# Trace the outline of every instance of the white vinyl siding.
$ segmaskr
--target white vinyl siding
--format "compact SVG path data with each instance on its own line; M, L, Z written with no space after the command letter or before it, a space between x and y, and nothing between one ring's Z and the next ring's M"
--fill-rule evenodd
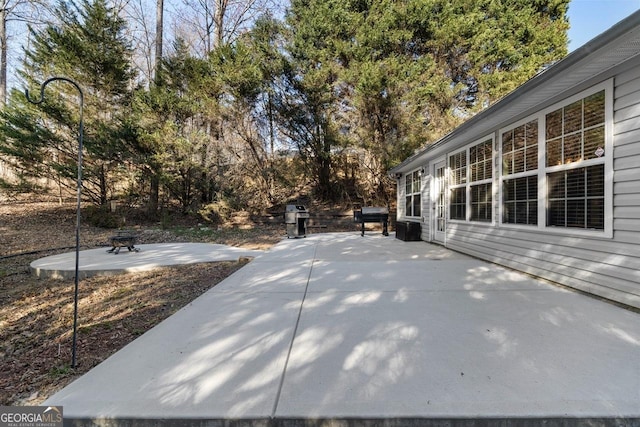
M404 178L396 177L397 185L397 197L396 201L397 207L397 218L402 218L406 216L405 207L405 193L406 189L405 182Z
M471 177L469 150L472 141L487 134L487 129L478 123L483 132L473 135L473 124L466 127L450 143L426 152L423 162L433 162L444 154L448 171L447 208L459 211L449 214L443 241L449 248L571 287L640 308L640 56L609 69L600 76L593 76L566 93L523 112L510 123L506 118L490 130L496 141L494 155L494 192L492 202L495 215L492 223L471 221ZM556 121L556 132L547 133L546 121L556 119L561 115L564 121ZM505 110L498 108L496 115L506 115ZM549 214L558 217L550 220Z
M609 99L608 124L605 131L609 133L604 155L546 168L544 135L539 135L540 153L537 170L529 170L518 161L510 174L504 174L504 163L501 155L500 200L496 200L494 205L502 205L501 221L496 228L485 224L455 221L447 224L447 247L569 286L621 302L640 307L640 69L626 72L627 80L633 77L634 85L625 82L623 87L635 93L635 104L628 95L610 81L578 94L562 105L566 105L604 89ZM614 178L609 182L598 177L595 181L603 183L598 187L606 192L604 198L586 189L579 204L588 204L591 197L600 198L596 205L611 204L603 226L611 228L603 232L600 225L575 231L572 227L548 227L546 223L546 195L552 188L547 188L548 174L572 175L580 180L581 173L586 183L590 171L609 175ZM520 201L513 224L504 222L504 204L509 202L510 198ZM511 131L555 109L552 107L511 127ZM510 196L504 192L505 183L516 185L514 191L521 191L519 196ZM508 128L496 132L499 139L498 147L502 149L503 133L508 132ZM617 109L619 96L624 97L624 108ZM538 193L540 197L535 198L538 182L545 184ZM539 216L535 225L536 209Z

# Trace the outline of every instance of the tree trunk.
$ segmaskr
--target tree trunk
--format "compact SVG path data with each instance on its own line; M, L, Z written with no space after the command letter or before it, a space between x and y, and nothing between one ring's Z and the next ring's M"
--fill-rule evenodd
M160 80L163 51L163 18L164 12L163 8L164 0L157 0L156 7L156 29L155 52L155 71L154 80L156 84L160 84ZM160 175L160 167L156 165L151 165L149 200L147 207L147 212L149 216L153 217L157 214L159 203Z
M149 216L153 217L157 214L159 203L159 192L160 182L159 175L156 171L152 171L150 178L150 187L149 200L147 210Z
M103 163L100 167L99 175L100 187L100 206L106 206L108 201L107 174Z
M0 11L0 101L2 106L6 105L7 89L7 34L6 30L7 12L6 8L4 6Z
M274 120L275 122L271 89L270 88L267 94L268 98L268 106L269 136L269 142L270 150L268 156L268 196L270 203L275 200L274 193L275 195L275 171L274 167L275 161L275 129Z
M228 4L228 0L216 0L216 7L214 19L215 29L214 50L222 45L224 36L225 15Z
M161 68L163 53L163 6L164 0L157 0L156 19L156 32L155 55L155 82L158 83Z

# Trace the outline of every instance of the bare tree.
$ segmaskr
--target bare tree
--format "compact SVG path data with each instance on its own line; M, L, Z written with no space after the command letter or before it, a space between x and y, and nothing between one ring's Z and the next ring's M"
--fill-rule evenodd
M163 55L163 31L164 9L164 0L157 0L156 9L156 26L155 49L155 74L156 82L158 79L158 74L161 68L161 64Z
M240 35L247 31L259 16L275 7L272 0L183 0L185 7L177 17L185 24L182 25L183 31L191 31L195 32L197 44L192 49L204 56L222 44L234 42ZM192 37L184 36L183 39L188 40Z
M15 31L26 31L25 24L36 25L45 22L50 15L47 0L0 0L0 102L2 106L6 105L9 63L8 62L10 31L8 31L8 25L13 22L17 24Z
M0 11L0 101L4 107L6 103L7 89L7 52L8 48L7 37L7 17L8 11L4 6Z
M154 74L154 52L155 34L149 11L151 9L149 0L130 0L123 9L123 13L127 20L129 25L129 37L132 42L133 52L133 60L134 66L138 71L140 78L147 84L152 81Z
M129 24L130 38L133 44L134 56L134 64L145 84L155 81L162 59L165 55L166 45L173 40L173 27L165 28L166 17L171 18L171 7L175 4L175 0L120 0L129 2L124 12Z

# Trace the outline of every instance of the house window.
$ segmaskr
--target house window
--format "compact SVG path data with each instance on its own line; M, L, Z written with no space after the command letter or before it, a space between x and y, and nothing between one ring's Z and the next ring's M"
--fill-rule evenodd
M467 171L467 151L466 150L457 153L449 157L450 185L449 211L450 219L461 220L466 220L466 193Z
M545 118L547 199L547 226L586 229L604 230L605 226L605 130L605 92L603 90L548 113Z
M604 165L586 167L551 173L547 175L549 189L548 193L547 226L553 226L604 230Z
M538 194L538 179L537 175L510 179L505 179L502 186L503 190L503 223L533 225L537 224Z
M611 104L612 80L609 81L537 114L530 119L500 133L501 163L501 219L503 224L534 226L540 229L555 230L564 229L566 233L578 233L582 230L606 231L608 236L611 232L611 199L612 185L609 171L612 167L611 143L607 141L606 121L611 120Z
M491 222L492 208L492 184L484 184L476 185L471 187L471 221Z
M405 178L405 215L411 217L421 217L421 175L419 171L415 171L407 174Z
M451 174L451 179L450 181L451 185L460 185L466 183L467 176L466 151L462 151L449 157L449 166Z
M481 142L470 146L469 148L449 156L450 187L449 208L449 217L454 220L492 222L493 164L493 140L489 138Z
M538 194L538 119L534 119L507 131L501 134L502 182L502 222L507 224L538 225L537 203Z
M538 166L538 120L534 120L517 127L502 134L502 163L503 167L502 174L507 175L537 170Z
M450 218L458 220L466 220L466 187L459 187L451 190L450 202L449 204Z
M594 159L600 159L604 158L605 138L605 99L604 90L554 111L546 115L546 166L550 167L564 165Z
M492 178L493 174L492 149L492 141L490 139L479 144L472 146L469 150L469 165L471 173L470 186L470 198L471 206L470 221L492 222Z

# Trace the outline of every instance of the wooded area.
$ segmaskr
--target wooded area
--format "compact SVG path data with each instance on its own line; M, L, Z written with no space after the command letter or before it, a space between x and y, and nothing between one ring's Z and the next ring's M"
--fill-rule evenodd
M84 153L83 194L87 200L100 207L115 199L132 206L144 206L152 216L165 205L178 205L185 212L199 212L214 221L235 210L260 212L304 195L331 202L391 205L395 200L395 187L386 172L416 150L433 141L567 54L567 0L293 0L283 7L258 0L179 0L182 25L163 25L163 0L158 0L152 17L142 1L87 0L49 4L43 3L31 24L18 74L21 86L36 94L42 82L55 75L76 81L84 90ZM0 160L14 173L0 180L0 191L7 193L41 191L62 195L75 188L79 113L78 93L73 86L60 81L48 87L45 101L37 106L28 102L21 87L12 89L0 116ZM20 3L14 9L4 6L4 23ZM6 59L6 33L1 49Z

